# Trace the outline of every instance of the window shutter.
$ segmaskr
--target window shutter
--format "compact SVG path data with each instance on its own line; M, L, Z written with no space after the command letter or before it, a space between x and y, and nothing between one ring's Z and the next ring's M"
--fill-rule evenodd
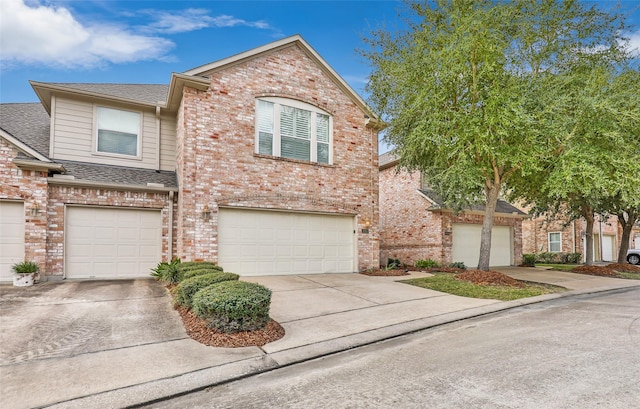
M329 116L321 114L316 114L316 128L317 150L317 162L329 164Z
M259 100L258 103L258 113L257 111L258 118L257 122L258 130L258 152L261 154L273 155L273 131L274 125L273 118L274 104L270 102Z

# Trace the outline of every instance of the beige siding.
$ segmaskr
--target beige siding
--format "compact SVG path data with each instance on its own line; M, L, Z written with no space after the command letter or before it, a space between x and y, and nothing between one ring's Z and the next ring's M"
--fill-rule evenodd
M52 132L53 138L53 158L57 159L113 165L155 169L157 161L157 153L156 144L157 137L155 112L143 112L142 123L142 138L140 158L124 158L98 154L94 150L95 143L94 116L96 103L72 100L58 97L56 100ZM97 105L114 108L131 109L122 107L103 104ZM173 137L175 141L175 130Z
M160 155L160 170L175 171L176 165L176 119L172 117L167 117L163 116L161 119L161 123L160 130L161 128Z

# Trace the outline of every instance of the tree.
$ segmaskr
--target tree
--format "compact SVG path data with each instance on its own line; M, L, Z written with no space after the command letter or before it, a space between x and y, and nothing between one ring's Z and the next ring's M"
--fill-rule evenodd
M557 154L547 158L543 171L533 175L525 175L514 183L512 196L524 198L526 202L532 204L535 213L567 214L572 217L582 217L586 220L585 257L587 266L593 264L593 232L595 213L619 215L628 241L640 201L640 96L637 91L640 82L637 70L628 68L622 69L616 64L601 60L587 61L553 77L553 97L558 101L554 106L557 113L554 120L561 130Z
M594 59L609 57L617 52L619 18L572 1L439 1L408 4L414 14L408 19L408 31L393 34L382 30L372 32L372 38L365 40L372 50L362 52L373 66L368 87L371 102L389 124L385 140L394 146L400 159L399 166L409 171L420 171L449 207L460 210L474 203L483 203L485 207L478 269L489 270L491 235L496 205L501 192L518 175L531 175L542 171L547 159L557 153L560 141L558 134L566 129L552 120L556 101L548 95L551 78L571 67L584 56Z

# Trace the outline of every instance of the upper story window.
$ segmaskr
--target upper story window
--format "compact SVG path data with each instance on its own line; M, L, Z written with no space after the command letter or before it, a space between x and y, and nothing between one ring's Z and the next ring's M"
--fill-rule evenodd
M332 135L332 117L314 106L297 101L278 98L263 98L256 101L256 153L327 164L332 163L332 151L331 147Z
M137 157L139 149L140 129L140 113L102 107L97 107L96 111L97 115L97 138L96 151L100 153L105 153L132 156Z
M549 252L561 252L562 250L561 236L561 232L550 232L549 235Z

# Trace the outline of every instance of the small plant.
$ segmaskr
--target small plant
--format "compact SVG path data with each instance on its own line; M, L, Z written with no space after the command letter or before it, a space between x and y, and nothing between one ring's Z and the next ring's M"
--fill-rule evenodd
M151 275L160 281L170 284L174 284L180 281L181 277L179 266L181 262L179 258L175 258L168 262L160 262L156 268L152 269Z
M536 258L536 254L530 253L526 254L523 254L523 264L524 266L535 267Z
M207 274L199 275L188 278L186 278L178 284L174 293L174 301L177 303L191 308L193 295L199 291L209 286L220 282L238 280L239 278L238 274L219 272L215 272Z
M543 253L538 253L536 257L536 262L546 264L553 263L557 261L558 253L546 252L541 252Z
M462 262L459 261L457 262L450 263L448 267L455 268L460 268L458 269L466 270L467 269L466 265Z
M387 264L386 266L386 270L392 270L400 268L402 265L402 264L399 259L388 258Z
M420 268L427 268L440 267L440 264L436 261L429 258L430 259L422 260L417 260L415 263L415 267Z
M26 274L33 274L39 272L40 268L35 262L29 261L24 261L17 263L13 264L11 268L14 273L23 275Z
M567 264L579 264L582 258L582 253L578 252L574 252L576 253L563 253L561 256L561 262Z
M193 310L196 315L205 320L209 326L223 332L251 331L263 328L270 319L269 312L271 297L271 291L265 287L256 283L240 281L225 281L207 287L197 292L192 299Z

